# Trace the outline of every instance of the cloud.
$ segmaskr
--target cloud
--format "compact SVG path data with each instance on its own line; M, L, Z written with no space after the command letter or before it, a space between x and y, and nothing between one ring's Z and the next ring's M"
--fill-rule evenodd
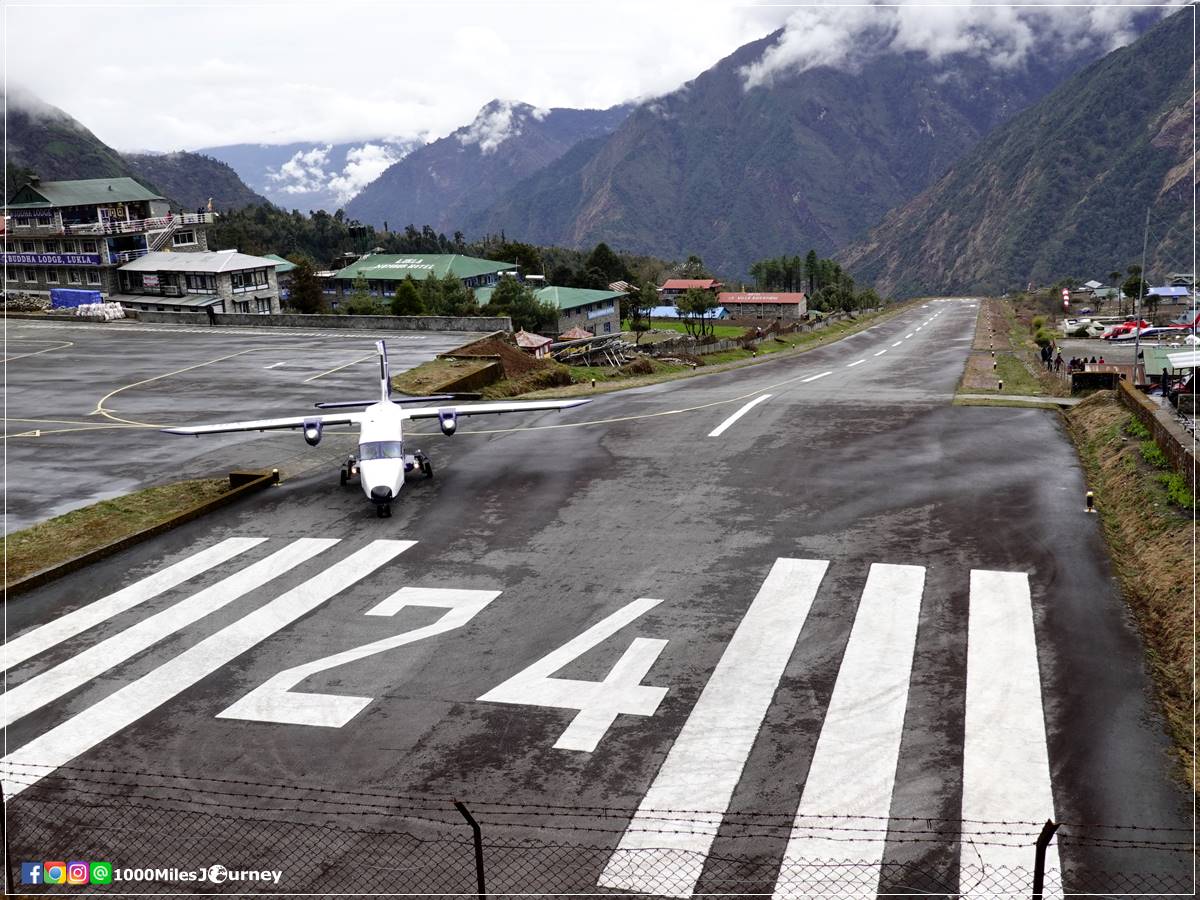
M495 101L484 107L465 131L457 136L458 141L464 146L478 145L481 152L485 155L495 151L505 140L520 134L525 119L521 105L505 101Z
M298 151L275 171L268 170L268 178L279 185L279 189L288 194L306 194L323 190L326 184L332 177L325 168L329 161L329 154L332 149L331 144L323 147L315 147L307 151Z
M1099 54L1129 43L1137 36L1136 19L1154 14L1141 7L1114 4L1090 7L969 5L923 1L918 5L885 6L881 5L806 7L789 14L781 38L755 62L740 69L746 89L769 85L776 78L823 66L853 71L878 54L916 52L937 63L959 55L984 59L997 68L1008 69L1020 66L1033 54L1095 49ZM1163 8L1157 14L1166 15L1172 10Z
M385 169L406 155L404 150L394 145L368 143L359 147L350 149L347 153L346 165L341 173L328 179L328 187L335 192L339 203L344 203L381 175Z

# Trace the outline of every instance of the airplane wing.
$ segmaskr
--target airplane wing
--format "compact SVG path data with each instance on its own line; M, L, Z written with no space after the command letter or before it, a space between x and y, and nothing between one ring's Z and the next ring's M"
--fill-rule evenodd
M450 414L462 416L556 410L563 410L590 403L590 399L565 401L523 401L484 403L462 406L404 408L402 413L406 419L437 418Z
M299 428L303 428L316 424L323 427L360 423L363 413L348 413L346 414L254 420L205 425L189 426L161 429L164 433L186 435L195 435L224 433L244 431L260 431Z

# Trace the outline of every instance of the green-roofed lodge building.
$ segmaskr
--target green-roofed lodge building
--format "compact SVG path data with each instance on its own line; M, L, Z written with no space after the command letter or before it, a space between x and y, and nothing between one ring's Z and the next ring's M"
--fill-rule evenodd
M430 277L443 278L449 274L458 278L470 290L494 285L502 273L517 271L517 264L510 262L495 261L455 254L413 255L391 254L370 254L334 273L326 281L325 293L330 299L352 295L354 281L361 276L366 280L370 294L375 297L389 297L394 295L397 285L408 276L419 282Z
M208 250L205 228L213 222L212 212L172 212L168 201L129 177L44 182L34 178L17 190L5 205L8 245L3 258L7 290L44 294L57 287L97 290L108 297L119 292L117 270L122 265L156 251L183 252Z
M627 296L624 292L552 286L534 288L533 292L539 301L555 304L559 311L557 334L563 334L576 326L596 335L613 334L620 332L620 298ZM486 306L493 291L490 286L475 291L477 300L481 306Z

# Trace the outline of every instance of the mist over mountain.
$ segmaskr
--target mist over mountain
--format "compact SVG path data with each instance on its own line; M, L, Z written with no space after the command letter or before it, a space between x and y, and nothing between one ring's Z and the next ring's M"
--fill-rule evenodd
M844 67L776 65L766 72L763 65L786 44L789 34L782 30L743 47L676 91L638 107L609 137L580 144L466 221L467 235L501 231L535 242L586 248L602 240L629 250L677 259L695 252L715 271L733 278L744 274L753 260L813 248L825 256L861 237L891 209L928 187L988 132L1046 94L1098 52L1093 45L1055 54L1029 54L1019 65L997 66L986 54L948 53L934 57L917 51L868 53Z
M1147 272L1159 276L1193 269L1196 175L1193 143L1195 54L1192 10L1180 11L1133 43L1094 63L985 138L929 189L889 214L863 241L845 250L841 259L861 278L874 282L880 290L901 295L954 292L996 292L1071 275L1104 280L1109 272L1140 262L1146 209L1151 210Z
M401 228L407 224L432 225L435 230L449 233L459 230L521 179L548 166L581 141L612 132L629 113L628 105L603 110L539 109L528 104L494 100L483 107L471 123L438 140L417 149L393 165L345 206L347 214L371 224Z

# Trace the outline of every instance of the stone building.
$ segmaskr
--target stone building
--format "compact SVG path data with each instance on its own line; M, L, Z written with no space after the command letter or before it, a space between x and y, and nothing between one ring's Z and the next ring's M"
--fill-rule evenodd
M189 253L153 252L128 262L118 270L119 291L109 298L130 309L152 311L196 311L211 307L215 312L236 313L277 314L281 312L275 260L243 254L233 250Z

